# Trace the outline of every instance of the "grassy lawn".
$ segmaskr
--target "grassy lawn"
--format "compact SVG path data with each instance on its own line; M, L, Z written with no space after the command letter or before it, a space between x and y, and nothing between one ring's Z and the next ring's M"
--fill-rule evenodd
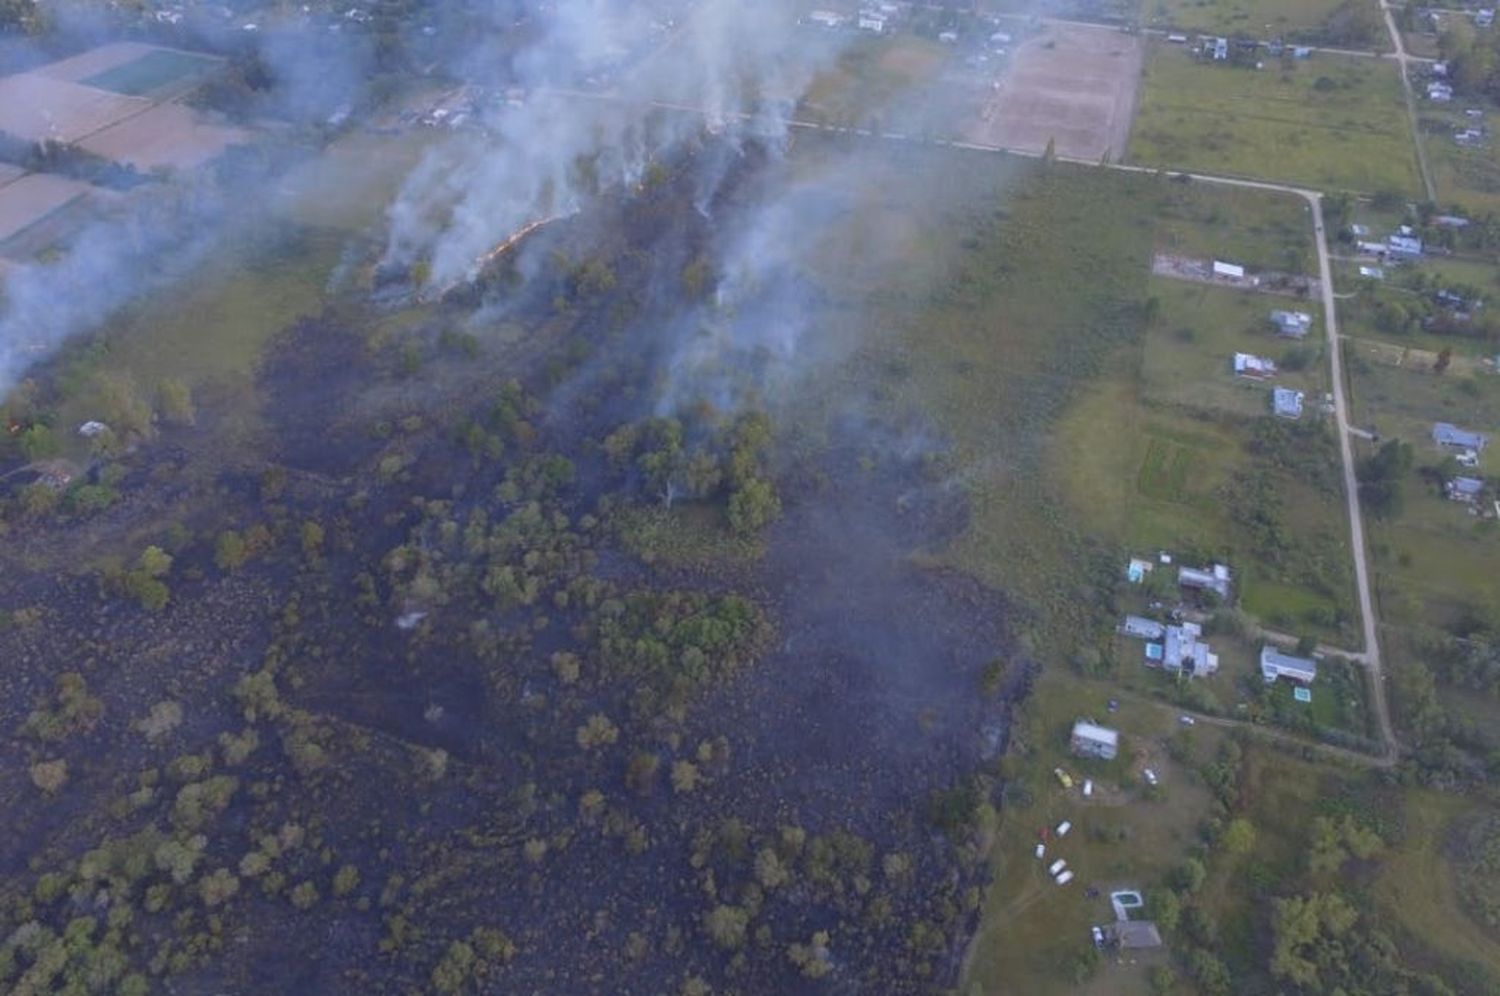
M1237 262L1256 270L1269 270L1297 274L1313 273L1317 267L1309 232L1309 209L1302 200L1263 190L1219 187L1202 184L1180 183L1172 187L1155 219L1157 251L1193 258L1219 257Z
M1474 799L1430 791L1413 791L1407 795L1404 810L1405 835L1401 846L1384 861L1370 893L1386 915L1395 920L1447 960L1500 966L1500 939L1470 918L1460 904L1454 882L1454 871L1445 854L1445 836L1453 819L1472 809Z
M1256 37L1318 40L1325 36L1330 17L1343 5L1344 0L1144 0L1142 12L1146 23L1186 30L1226 34L1245 33ZM1388 41L1381 39L1377 44L1382 50L1389 48ZM1374 0L1364 0L1373 11Z
M1024 787L1009 794L996 849L994 881L985 900L988 913L971 947L967 993L1082 993L1149 993L1146 972L1161 956L1138 958L1135 964L1104 964L1092 980L1082 981L1074 973L1079 956L1090 948L1089 927L1114 919L1106 896L1112 888L1148 888L1168 872L1196 839L1198 822L1208 814L1212 797L1191 769L1169 756L1165 745L1179 730L1173 709L1127 698L1113 715L1104 708L1109 686L1083 685L1068 677L1043 678L1028 704L1012 750L1025 754ZM1079 716L1092 716L1122 731L1121 756L1111 762L1078 760L1067 753L1068 730ZM1219 731L1199 727L1190 735L1190 760L1208 758L1218 746ZM1075 825L1069 837L1049 843L1044 862L1033 856L1039 829L1054 827L1065 818ZM1085 801L1078 786L1065 790L1050 773L1060 765L1076 779L1093 779L1094 795ZM1060 856L1075 870L1076 880L1060 888L1047 876L1045 865ZM1148 791L1139 772L1149 765L1161 776L1160 788ZM1102 895L1091 900L1082 894L1085 884L1098 887Z
M1257 417L1269 411L1272 384L1303 391L1312 404L1327 390L1327 363L1320 320L1316 316L1312 333L1300 344L1276 336L1266 317L1272 309L1296 310L1316 315L1319 309L1315 301L1278 297L1164 278L1152 278L1151 293L1161 304L1160 319L1148 330L1142 367L1142 390L1153 402ZM1242 351L1277 362L1280 372L1273 380L1257 381L1234 376L1231 364L1233 355Z
M1500 429L1500 378L1488 373L1434 375L1427 364L1392 365L1381 360L1385 355L1364 344L1350 344L1350 373L1354 417L1359 424L1375 426L1385 438L1400 438L1413 444L1416 470L1404 486L1404 507L1394 519L1371 518L1371 539L1382 617L1392 624L1446 625L1460 618L1467 607L1500 602L1500 530L1493 521L1481 521L1463 507L1438 495L1436 482L1420 476L1421 467L1438 465L1444 455L1431 444L1430 432L1433 421L1445 420L1493 434ZM1488 452L1481 459L1480 474L1493 475L1495 458Z
M798 115L820 122L843 125L867 125L873 115L881 114L893 104L908 99L913 90L934 80L947 60L950 53L939 43L908 34L881 37L863 35L846 49L833 68L815 79L802 100Z
M1199 170L1288 182L1326 190L1397 191L1413 195L1419 187L1415 153L1406 120L1397 67L1382 60L1316 54L1308 61L1270 63L1261 71L1197 61L1179 47L1156 42L1148 63L1130 149L1132 163Z

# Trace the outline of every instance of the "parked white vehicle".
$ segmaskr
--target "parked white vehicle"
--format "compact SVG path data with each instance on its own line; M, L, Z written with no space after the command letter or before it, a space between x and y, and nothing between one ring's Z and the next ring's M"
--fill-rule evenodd
M1070 821L1066 820L1057 825L1055 830L1056 836L1063 837L1067 835L1073 827Z

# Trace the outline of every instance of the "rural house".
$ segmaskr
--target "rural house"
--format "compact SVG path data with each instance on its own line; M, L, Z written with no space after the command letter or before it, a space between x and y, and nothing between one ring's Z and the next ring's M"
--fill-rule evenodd
M1300 418L1303 410L1304 392L1277 386L1273 391L1272 398L1273 413L1278 417L1295 420Z
M1387 238L1387 249L1391 256L1410 258L1417 258L1423 255L1423 244L1421 239L1413 235L1393 234Z
M1236 282L1244 282L1246 278L1246 273L1243 266L1218 260L1214 260L1212 264L1212 273L1215 278Z
M1185 674L1190 677L1210 675L1218 669L1218 658L1207 643L1202 641L1202 629L1197 623L1185 622L1181 624L1167 627L1161 650L1161 665L1163 669L1174 674ZM1148 647L1148 660L1152 655Z
M1297 311L1273 310L1268 317L1280 336L1300 339L1306 337L1311 328L1312 316L1308 313Z
M1276 364L1271 360L1250 354L1236 353L1233 358L1233 370L1236 376L1252 379L1263 380L1274 376L1277 372Z
M1073 727L1070 742L1070 749L1075 756L1098 758L1108 760L1115 758L1118 752L1119 736L1118 731L1093 724L1083 720L1078 720Z
M1478 453L1483 451L1488 441L1486 436L1480 433L1462 429L1450 423L1438 422L1433 425L1432 436L1435 443L1440 447Z
M1198 568L1183 566L1179 568L1178 577L1179 587L1212 591L1218 594L1221 599L1228 600L1232 573L1226 565L1215 564L1208 568Z
M1130 637L1150 641L1160 640L1165 636L1166 628L1164 624L1148 618L1131 615L1127 615L1119 630L1120 634Z
M1449 500L1472 504L1476 504L1482 495L1484 484L1483 479L1462 476L1449 479L1444 485L1445 493Z
M1273 645L1267 644L1261 649L1260 664L1263 677L1267 684L1275 682L1278 678L1285 677L1303 684L1310 684L1315 680L1317 668L1316 661L1287 654Z

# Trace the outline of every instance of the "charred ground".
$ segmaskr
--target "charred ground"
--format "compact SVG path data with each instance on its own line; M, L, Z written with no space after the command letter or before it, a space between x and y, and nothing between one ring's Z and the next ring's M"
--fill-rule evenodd
M710 214L753 194L768 165L751 152L707 214L694 207L692 164L657 174L593 214L546 231L527 280L505 266L437 306L378 307L346 293L278 337L258 372L256 429L228 455L211 400L184 425L151 427L110 441L52 503L35 489L11 498L4 574L6 695L0 714L13 760L0 775L11 828L3 857L5 933L0 978L24 987L76 980L141 992L168 976L178 990L616 992L797 991L819 979L840 991L921 992L951 984L978 905L995 760L1004 748L1008 703L1021 687L1002 598L922 557L954 536L967 515L929 426L841 414L792 429L762 412L727 414L706 403L673 418L655 413L669 325L712 291ZM639 540L650 523L692 539L692 557ZM113 499L80 511L77 487L109 487ZM44 379L27 416L45 420L50 387ZM752 372L763 359L748 349L731 362Z

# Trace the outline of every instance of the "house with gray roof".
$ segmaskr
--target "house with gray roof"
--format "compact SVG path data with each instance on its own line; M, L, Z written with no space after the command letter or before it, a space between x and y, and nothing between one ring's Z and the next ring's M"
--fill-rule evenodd
M1484 489L1484 480L1477 478L1460 476L1453 478L1446 482L1444 488L1446 496L1451 500L1465 503L1474 504L1478 502Z
M1471 451L1478 453L1483 451L1488 441L1487 437L1480 433L1462 429L1450 423L1438 422L1433 425L1432 436L1435 443L1441 447Z
M1151 641L1161 640L1165 636L1166 628L1164 624L1148 618L1131 615L1127 615L1119 630L1121 634L1133 638Z
M1270 312L1270 321L1275 327L1278 334L1284 337L1301 339L1306 337L1311 328L1312 317L1309 313L1297 311L1274 310Z
M1303 412L1304 392L1282 387L1275 387L1272 393L1272 405L1273 413L1278 417L1295 420L1300 418Z
M1208 568L1198 568L1187 566L1180 567L1178 577L1179 586L1194 589L1210 590L1215 592L1223 599L1228 600L1231 580L1231 571L1226 565L1215 564Z
M1162 647L1161 665L1163 669L1174 674L1181 673L1190 676L1204 676L1214 673L1218 667L1218 658L1207 642L1202 641L1202 627L1190 621L1166 627Z
M1278 678L1285 677L1303 684L1311 684L1316 678L1317 666L1315 661L1287 654L1271 644L1264 644L1261 652L1260 662L1263 678L1267 684L1274 683Z

